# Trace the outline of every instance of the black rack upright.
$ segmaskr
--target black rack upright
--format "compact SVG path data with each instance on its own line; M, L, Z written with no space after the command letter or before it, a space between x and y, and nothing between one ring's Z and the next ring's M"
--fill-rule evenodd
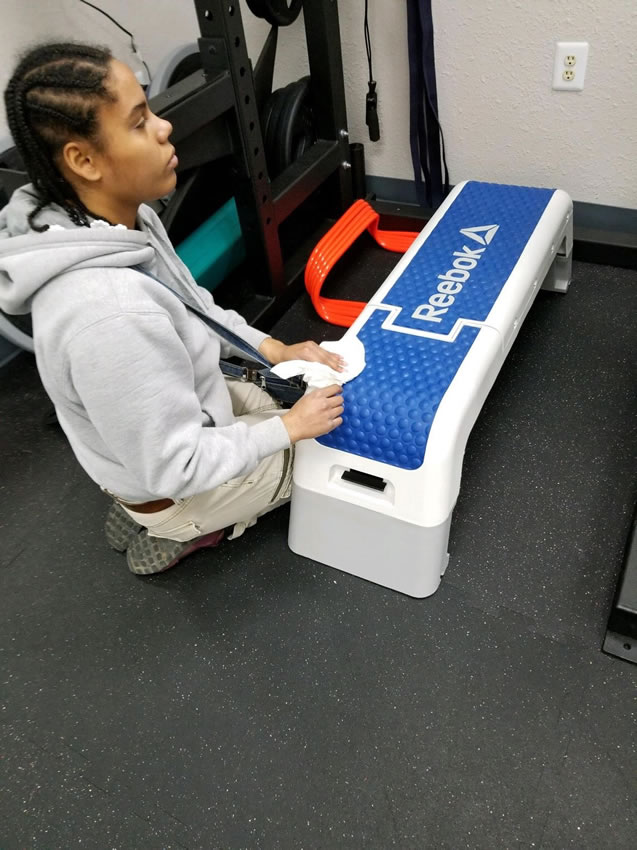
M337 3L333 0L304 0L304 17L317 141L273 181L268 175L251 63L248 55L238 0L194 0L201 34L199 45L203 68L153 99L152 109L174 125L172 139L180 154L180 171L232 154L236 171L234 192L249 263L260 272L254 276L256 289L262 303L258 315L250 317L254 321L267 315L274 302L283 295L302 270L304 257L284 258L278 229L295 210L329 179L334 187L334 210L338 215L352 203L352 186Z

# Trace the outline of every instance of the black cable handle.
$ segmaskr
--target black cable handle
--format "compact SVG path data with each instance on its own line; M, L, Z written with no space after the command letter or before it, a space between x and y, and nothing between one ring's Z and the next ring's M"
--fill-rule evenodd
M368 126L370 141L374 142L380 140L380 133L378 115L377 110L378 98L376 90L376 82L373 78L372 63L372 48L369 30L368 15L368 0L365 0L364 21L364 33L369 72L368 91L366 98L366 125Z

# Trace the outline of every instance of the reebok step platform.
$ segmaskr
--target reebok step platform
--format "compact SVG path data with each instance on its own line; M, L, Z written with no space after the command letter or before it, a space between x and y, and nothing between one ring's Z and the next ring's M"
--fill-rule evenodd
M571 200L564 191L469 181L457 185L344 336L356 336L365 346L366 367L359 376L344 386L345 411L343 424L325 437L299 442L296 450L288 543L293 552L416 598L434 594L447 567L449 528L460 485L463 458L468 436L539 289L566 292L570 281L573 237Z

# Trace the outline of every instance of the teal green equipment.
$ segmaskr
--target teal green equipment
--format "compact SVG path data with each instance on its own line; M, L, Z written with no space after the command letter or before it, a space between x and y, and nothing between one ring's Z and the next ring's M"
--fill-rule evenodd
M242 236L235 200L231 198L191 234L176 247L177 254L188 268L199 285L212 292L245 258L245 247Z

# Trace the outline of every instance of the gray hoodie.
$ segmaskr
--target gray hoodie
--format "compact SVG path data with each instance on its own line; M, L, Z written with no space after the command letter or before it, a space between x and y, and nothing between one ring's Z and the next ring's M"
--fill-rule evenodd
M218 359L238 353L192 313L174 295L149 276L130 267L139 264L256 348L267 336L247 325L242 316L216 306L209 292L198 286L174 251L159 218L147 205L139 208L138 231L94 221L90 228L75 227L60 207L48 206L36 220L53 226L42 234L29 229L27 217L37 200L31 185L15 191L9 204L0 211L0 308L10 314L32 312L35 353L40 376L78 460L90 477L102 487L128 501L189 497L251 472L263 458L289 446L288 432L279 416L251 426L235 418Z

